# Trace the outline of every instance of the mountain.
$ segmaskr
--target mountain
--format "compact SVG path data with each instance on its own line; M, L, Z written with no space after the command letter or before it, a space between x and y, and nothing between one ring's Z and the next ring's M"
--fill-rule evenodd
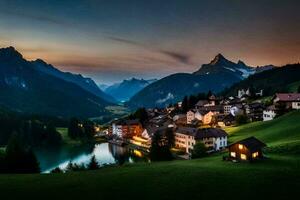
M105 100L89 92L78 85L38 69L35 64L24 59L23 56L12 47L0 49L0 106L3 106L15 111L26 113L53 115L51 116L70 117L74 116L83 117L92 117L109 114L105 107L112 104Z
M255 69L246 65L244 62L240 61L237 62L239 63L235 63L226 59L222 54L218 54L209 64L205 64L201 66L201 68L197 71L193 73L197 75L201 75L216 74L229 73L238 78L241 79L248 77L250 75L255 73Z
M106 88L105 91L108 94L112 96L119 101L127 101L138 92L150 84L156 81L156 79L146 80L133 78L128 80L123 80L122 82L114 84Z
M98 84L98 87L103 91L104 91L111 85L105 84Z
M255 70L256 73L258 73L268 70L270 70L277 67L273 65L266 65L264 66L257 66Z
M220 92L234 84L244 79L250 75L256 73L255 68L247 66L243 61L238 61L237 63L227 60L223 55L219 54L208 64L205 64L201 66L199 70L191 74L185 73L180 73L171 75L161 79L149 85L132 97L127 105L133 108L142 107L163 107L171 103L174 103L182 100L185 95L195 94L202 92L207 92L210 90L214 92Z
M69 72L63 72L59 70L52 65L47 63L40 59L37 59L37 60L30 62L37 67L35 68L40 71L64 80L75 84L79 86L85 90L109 102L115 102L114 98L108 95L101 90L91 78L86 78L84 77L80 74L73 74Z
M246 89L250 88L255 91L259 91L262 89L265 96L270 96L277 92L295 92L300 85L300 64L291 64L293 65L288 65L280 67L275 67L270 70L266 70L260 73L257 73L248 77L248 78L237 83L233 85L228 89L227 89L221 94L225 96L230 96L237 95L237 91L240 89ZM291 86L295 88L294 90L291 90Z

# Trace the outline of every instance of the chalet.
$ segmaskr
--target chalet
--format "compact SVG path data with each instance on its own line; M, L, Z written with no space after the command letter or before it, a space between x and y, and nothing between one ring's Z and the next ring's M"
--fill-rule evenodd
M178 148L184 149L186 153L190 153L197 141L202 141L209 150L210 151L217 151L222 149L226 147L227 145L227 134L224 130L212 128L200 129L188 127L178 127L175 131L175 146Z
M275 105L272 105L268 107L263 111L263 121L268 121L273 120L276 116L276 110Z
M273 98L273 102L275 105L282 104L280 105L285 105L286 109L292 109L299 110L300 108L300 93L277 93Z
M238 90L238 94L237 97L240 98L244 97L245 96L250 96L251 94L249 88L246 90L244 89Z
M232 144L228 146L229 152L229 158L233 160L250 161L251 161L263 158L263 156L262 149L267 145L254 137L250 137Z

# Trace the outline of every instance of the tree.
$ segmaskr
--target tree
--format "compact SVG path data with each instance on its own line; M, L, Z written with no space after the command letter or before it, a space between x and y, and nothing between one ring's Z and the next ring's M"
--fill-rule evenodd
M83 137L84 134L83 131L81 124L79 120L75 118L71 118L73 119L70 119L68 130L68 136L73 139L77 139Z
M204 157L207 155L207 149L204 143L199 141L200 142L196 142L192 151L192 156L191 154L192 159Z
M166 141L166 137L161 134L160 132L156 132L153 136L150 150L150 154L149 154L152 161L157 161L172 160L173 158L172 154L170 150L170 147L167 140Z
M62 173L63 171L58 167L54 168L54 169L49 172L51 173Z
M297 89L297 92L300 93L300 84Z
M147 122L149 118L147 110L143 107L144 108L140 108L136 110L133 114L128 117L131 119L137 119L142 123L140 124L145 125L146 121Z
M60 133L56 130L56 127L51 124L49 124L46 126L45 135L45 142L47 145L56 146L61 144L62 142L62 137Z
M244 114L239 114L241 115L237 115L235 120L237 125L241 125L245 124L249 122L249 120L248 116Z
M96 158L94 154L91 159L89 164L88 165L88 169L90 170L94 170L99 169L99 165L96 159Z
M186 113L187 112L189 108L188 107L188 98L189 97L185 96L182 102L181 108L184 113Z
M95 133L94 124L92 121L88 120L86 120L83 124L84 136L88 138L93 138L93 137Z
M39 173L40 171L39 164L37 159L34 153L31 148L25 146L22 142L20 138L17 134L13 134L13 135L9 141L9 142L6 149L5 161L7 166L7 172L12 173Z
M175 137L174 132L172 128L168 128L167 130L166 128L165 135L167 141L167 145L169 148L173 148L175 145Z

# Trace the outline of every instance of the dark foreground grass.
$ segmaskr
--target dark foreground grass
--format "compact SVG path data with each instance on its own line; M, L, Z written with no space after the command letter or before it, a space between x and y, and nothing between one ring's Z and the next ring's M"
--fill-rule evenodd
M285 199L293 195L300 196L300 160L298 157L278 156L273 155L267 160L257 163L252 164L244 163L234 163L222 161L221 155L211 157L197 160L164 162L151 164L138 164L119 167L111 167L98 170L76 173L59 174L37 175L0 175L0 194L3 198L7 196L18 198L32 197L45 199L52 199L56 198L63 199L67 198L78 199L97 198L102 199L106 198L117 199L123 198L140 199L225 199L233 198L236 199L252 199L257 197L267 199Z

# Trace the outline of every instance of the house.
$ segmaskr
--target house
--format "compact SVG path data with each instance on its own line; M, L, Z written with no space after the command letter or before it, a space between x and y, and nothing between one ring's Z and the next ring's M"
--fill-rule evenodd
M276 116L276 110L275 105L272 105L268 107L263 111L263 121L268 121L273 120Z
M277 93L273 98L273 103L276 105L280 104L285 106L287 110L288 109L292 109L299 110L300 108L300 93Z
M251 161L263 158L263 156L262 149L267 146L266 145L255 137L250 137L232 144L228 146L229 152L229 158L233 160L250 161Z
M184 149L186 153L191 153L191 151L196 143L196 142L200 141L204 143L207 148L211 151L217 151L222 149L226 147L227 145L227 134L224 130L212 128L200 129L188 127L178 127L175 131L175 145L177 148Z
M120 120L122 121L113 122L110 128L109 129L109 135L112 136L117 136L117 137L126 139L131 138L134 136L140 136L142 133L143 129L141 123L140 124L139 120Z
M244 97L245 96L250 96L251 95L250 92L249 87L246 91L245 89L238 90L238 94L237 97L240 98Z
M221 127L230 126L234 124L235 122L235 117L231 114L226 115L224 114L220 114L215 116L217 126Z
M251 121L262 121L263 119L263 111L265 110L265 106L261 103L257 102L253 102L253 103L245 105L245 108L247 116L249 117Z
M186 115L187 120L187 124L192 124L192 122L196 120L201 121L202 121L203 117L203 115L197 110L189 110Z

